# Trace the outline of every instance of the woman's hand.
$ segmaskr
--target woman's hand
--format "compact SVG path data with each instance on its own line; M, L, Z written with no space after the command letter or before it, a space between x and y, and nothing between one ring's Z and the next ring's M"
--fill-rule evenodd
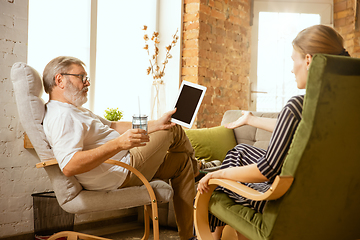
M197 191L198 191L202 194L209 191L208 181L209 183L209 181L212 177L213 173L209 173L207 174L200 180L198 184Z
M241 126L249 124L250 118L254 117L253 116L253 114L251 112L247 111L242 111L242 116L235 121L224 125L225 127L230 129L234 129Z

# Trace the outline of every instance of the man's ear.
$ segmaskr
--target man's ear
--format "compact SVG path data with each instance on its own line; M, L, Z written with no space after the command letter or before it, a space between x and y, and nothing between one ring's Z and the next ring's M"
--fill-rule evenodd
M65 81L64 80L63 75L59 74L56 74L55 77L55 82L56 86L57 86L62 89L64 89L65 85Z

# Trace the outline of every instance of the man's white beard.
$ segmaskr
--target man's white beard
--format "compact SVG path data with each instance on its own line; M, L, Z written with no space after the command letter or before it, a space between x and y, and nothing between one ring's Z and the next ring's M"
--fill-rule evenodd
M88 88L89 87L85 87L81 90L80 90L73 85L71 81L67 80L67 83L65 89L64 96L66 100L77 107L79 107L83 105L83 104L87 102L87 96L83 94Z

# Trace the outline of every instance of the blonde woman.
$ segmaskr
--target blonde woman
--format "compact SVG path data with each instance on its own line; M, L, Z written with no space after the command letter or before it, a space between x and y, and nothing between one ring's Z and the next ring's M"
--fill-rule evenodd
M225 127L232 129L245 125L249 125L272 132L272 134L267 151L245 144L240 144L228 152L219 170L208 174L199 181L198 190L201 193L208 191L208 180L214 178L229 179L245 183L248 186L259 191L264 192L269 189L276 176L280 173L282 165L291 143L293 136L302 117L302 112L304 95L300 95L291 98L279 114L278 119L272 119L255 117L249 112L244 112L242 116L234 122L225 125ZM343 38L333 28L322 25L315 25L301 31L293 41L293 50L292 54L293 66L292 73L294 73L298 89L305 89L307 80L308 70L314 54L318 53L349 56L343 45ZM255 201L245 198L219 186L216 191L222 191L228 194L235 202L251 208L258 212L262 213L266 205L266 201ZM220 239L223 228L226 224L210 214L209 220L213 234L215 240ZM238 239L247 239L239 233L238 233Z

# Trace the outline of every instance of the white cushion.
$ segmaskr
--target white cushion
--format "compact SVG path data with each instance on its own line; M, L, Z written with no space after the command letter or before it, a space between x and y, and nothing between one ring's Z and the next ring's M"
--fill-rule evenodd
M44 133L42 124L45 113L45 104L41 97L43 87L41 77L37 71L25 63L18 62L13 65L11 71L11 79L13 83L14 90L20 121L34 148L41 161L46 161L55 158ZM71 201L74 197L78 195L82 188L78 181L73 177L69 178L62 174L58 166L45 167L45 168L51 181L58 200L61 205Z
M40 76L36 70L24 63L15 63L11 70L11 77L13 84L16 101L20 119L20 121L37 153L42 161L53 159L54 156L47 141L41 124L45 113L45 106L43 101L40 97L43 88Z

